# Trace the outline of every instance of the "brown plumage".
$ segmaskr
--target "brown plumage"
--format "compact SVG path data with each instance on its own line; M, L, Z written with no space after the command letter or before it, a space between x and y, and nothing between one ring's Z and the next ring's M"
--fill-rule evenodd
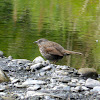
M40 39L34 42L35 43L37 43L39 47L40 52L42 55L44 57L48 60L56 62L54 61L58 61L58 60L63 58L63 56L73 54L83 55L81 54L83 53L77 52L66 50L59 44L55 42L50 41L46 39L42 39L44 38Z

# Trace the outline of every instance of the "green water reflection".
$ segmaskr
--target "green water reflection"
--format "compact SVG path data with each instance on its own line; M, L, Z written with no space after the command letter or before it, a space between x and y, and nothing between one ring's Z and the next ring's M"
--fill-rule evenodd
M77 68L84 67L92 67L96 68L99 73L100 59L100 35L99 31L100 25L100 1L98 0L70 0L19 0L8 0L10 1L5 0L1 0L0 3L0 50L2 50L5 54L7 56L11 55L14 58L22 58L32 60L36 57L41 55L39 51L38 50L38 46L32 43L35 41L40 38L46 38L52 41L54 41L60 44L65 48L69 50L78 51L83 53L85 57L84 56L84 60L82 56L73 55L69 57L65 57L56 64L67 65Z

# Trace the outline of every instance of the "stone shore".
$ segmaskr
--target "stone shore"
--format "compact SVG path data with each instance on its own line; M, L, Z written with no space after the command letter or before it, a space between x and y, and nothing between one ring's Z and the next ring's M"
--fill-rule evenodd
M4 73L6 73L3 75L5 79L7 74L7 78L8 76L10 80L9 82L1 82L0 85L0 100L100 100L100 83L99 81L94 79L81 77L81 75L79 75L77 70L74 68L64 65L60 65L50 64L50 62L49 61L45 61L41 56L37 57L32 61L25 59L14 59L10 56L8 57L1 57L0 60L0 66Z

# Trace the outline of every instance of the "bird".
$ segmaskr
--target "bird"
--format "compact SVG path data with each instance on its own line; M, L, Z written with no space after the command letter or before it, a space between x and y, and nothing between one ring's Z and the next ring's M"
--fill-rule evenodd
M71 54L75 54L82 55L82 53L78 52L70 51L65 49L59 44L55 42L47 40L48 39L43 38L39 39L36 41L32 43L36 43L38 45L39 49L40 52L43 57L50 61L53 61L55 63L59 60L63 58L63 57Z

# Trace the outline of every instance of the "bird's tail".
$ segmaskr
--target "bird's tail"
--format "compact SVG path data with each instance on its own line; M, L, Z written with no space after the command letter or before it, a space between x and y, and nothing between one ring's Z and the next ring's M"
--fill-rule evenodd
M82 53L78 52L71 51L67 50L65 50L65 54L68 55L73 54L84 55Z

